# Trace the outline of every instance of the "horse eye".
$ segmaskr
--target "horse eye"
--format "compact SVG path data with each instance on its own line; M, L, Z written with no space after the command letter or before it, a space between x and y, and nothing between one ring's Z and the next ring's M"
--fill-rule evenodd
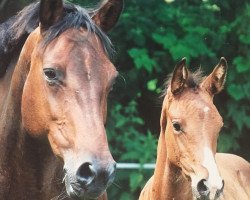
M181 127L179 123L177 122L173 122L173 126L175 130L175 131L180 132L181 131Z
M57 74L55 69L51 68L46 68L45 70L44 68L44 73L46 77L49 81L52 81L57 80Z

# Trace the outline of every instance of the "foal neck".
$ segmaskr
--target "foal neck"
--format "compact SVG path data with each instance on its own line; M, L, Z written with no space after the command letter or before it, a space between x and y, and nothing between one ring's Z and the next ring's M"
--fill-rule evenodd
M188 181L182 174L181 169L174 165L168 160L167 155L167 151L165 139L165 135L161 133L159 139L158 143L157 156L156 167L154 172L154 176L152 184L152 199L169 200L177 199L179 200L183 200L192 199L192 195L190 183Z

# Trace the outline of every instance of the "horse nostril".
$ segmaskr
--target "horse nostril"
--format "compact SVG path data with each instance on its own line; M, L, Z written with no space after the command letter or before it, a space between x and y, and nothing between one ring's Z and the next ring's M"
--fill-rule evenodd
M77 178L80 183L84 185L90 184L93 180L96 175L96 173L92 164L88 162L86 162L81 165L77 171L76 176L77 174Z
M199 181L197 185L197 189L200 194L203 195L207 195L209 192L209 190L205 183L207 182L205 181L207 180L203 179Z

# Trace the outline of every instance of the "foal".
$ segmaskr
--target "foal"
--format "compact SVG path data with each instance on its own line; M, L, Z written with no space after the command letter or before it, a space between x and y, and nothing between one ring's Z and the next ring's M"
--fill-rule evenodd
M166 92L162 108L161 119L161 131L158 144L156 168L153 175L144 188L140 195L140 200L190 200L194 199L205 200L225 199L226 200L246 200L250 199L250 164L245 160L235 155L228 154L216 153L218 135L223 124L222 118L213 103L213 96L222 90L225 80L227 68L227 61L222 57L220 61L209 76L200 81L198 76L189 72L185 66L185 59L178 63L174 71Z

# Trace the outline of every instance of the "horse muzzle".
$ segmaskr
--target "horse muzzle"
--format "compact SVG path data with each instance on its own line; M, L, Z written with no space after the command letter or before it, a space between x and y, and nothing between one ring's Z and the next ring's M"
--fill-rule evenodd
M71 198L79 200L88 199L95 199L102 195L110 184L113 182L115 175L116 164L114 161L109 163L109 164L105 166L101 166L94 162L85 162L81 164L75 172L65 168L65 181L66 189L67 193Z

